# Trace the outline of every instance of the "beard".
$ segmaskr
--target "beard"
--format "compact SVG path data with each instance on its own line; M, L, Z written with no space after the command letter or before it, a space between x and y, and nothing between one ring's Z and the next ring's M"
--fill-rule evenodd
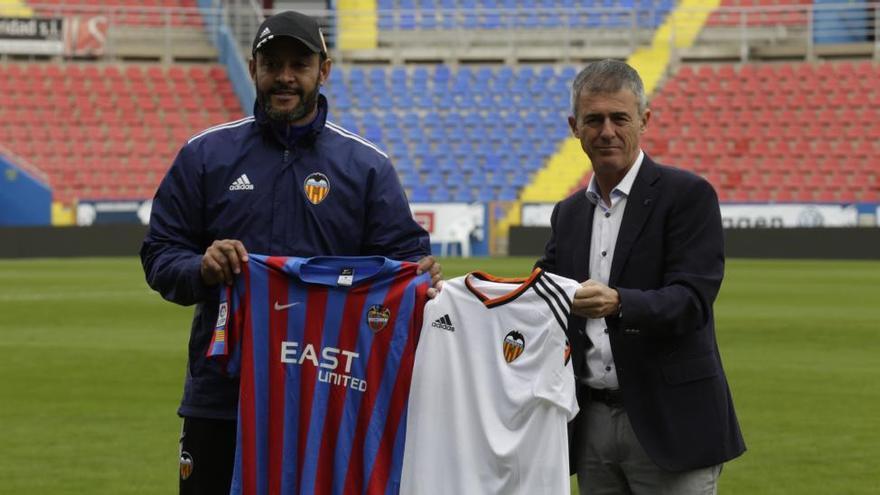
M320 85L317 85L314 91L307 93L301 89L293 90L278 86L274 86L267 92L262 92L258 91L258 98L263 108L271 120L287 123L297 122L311 113L317 106ZM299 102L293 109L287 110L278 109L272 106L271 95L276 92L292 92L299 97Z

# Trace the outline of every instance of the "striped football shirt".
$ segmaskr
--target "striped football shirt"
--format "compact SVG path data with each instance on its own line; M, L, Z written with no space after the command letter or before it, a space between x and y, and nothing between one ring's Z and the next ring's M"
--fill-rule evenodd
M236 495L295 494L382 494L398 492L404 442L406 410L415 353L430 274L416 275L417 264L378 257L272 257L250 254L248 262L220 302L220 309L208 355L222 359L229 374L241 375L237 444L231 494Z

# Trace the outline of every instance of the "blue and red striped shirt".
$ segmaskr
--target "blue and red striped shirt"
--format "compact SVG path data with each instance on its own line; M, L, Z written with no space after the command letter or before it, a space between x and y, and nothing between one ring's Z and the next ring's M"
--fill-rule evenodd
M416 275L416 263L394 261L381 257L271 257L249 254L249 261L222 299L208 356L225 356L227 372L240 375L239 419L232 495L398 493L406 424L405 420L413 363L430 274Z

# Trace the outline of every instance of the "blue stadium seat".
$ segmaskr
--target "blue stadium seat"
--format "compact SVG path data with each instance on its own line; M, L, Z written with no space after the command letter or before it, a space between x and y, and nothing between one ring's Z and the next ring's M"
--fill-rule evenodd
M430 201L435 202L452 202L453 198L449 190L445 187L437 187L432 190L430 196Z
M426 185L416 185L412 187L411 192L409 199L412 202L427 202L431 201L431 193L430 188Z
M481 202L485 202L496 201L497 197L494 187L484 185L479 188L478 196L477 194L476 200Z
M452 197L452 201L457 202L470 202L474 201L474 197L470 188L463 189L459 189L455 191Z
M415 66L408 70L403 67L340 67L336 81L342 82L326 89L334 95L334 107L354 110L343 112L344 126L377 143L389 153L398 168L402 180L415 201L482 201L516 197L536 169L543 165L553 152L558 139L567 135L568 85L576 70L575 66L566 66L558 70L548 64L515 68L508 66L436 66ZM516 100L515 106L511 101L512 94Z
M518 196L518 191L514 187L510 186L504 186L499 189L498 196L498 200L503 201L515 201Z

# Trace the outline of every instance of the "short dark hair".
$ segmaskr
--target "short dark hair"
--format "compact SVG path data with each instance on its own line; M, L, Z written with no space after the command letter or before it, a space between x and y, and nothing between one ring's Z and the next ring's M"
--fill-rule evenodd
M579 96L585 91L592 93L614 93L624 88L631 90L638 100L638 110L640 115L644 113L647 107L647 99L642 81L637 71L624 62L611 59L606 59L588 64L575 78L572 84L571 93L572 114L577 118L577 105Z

